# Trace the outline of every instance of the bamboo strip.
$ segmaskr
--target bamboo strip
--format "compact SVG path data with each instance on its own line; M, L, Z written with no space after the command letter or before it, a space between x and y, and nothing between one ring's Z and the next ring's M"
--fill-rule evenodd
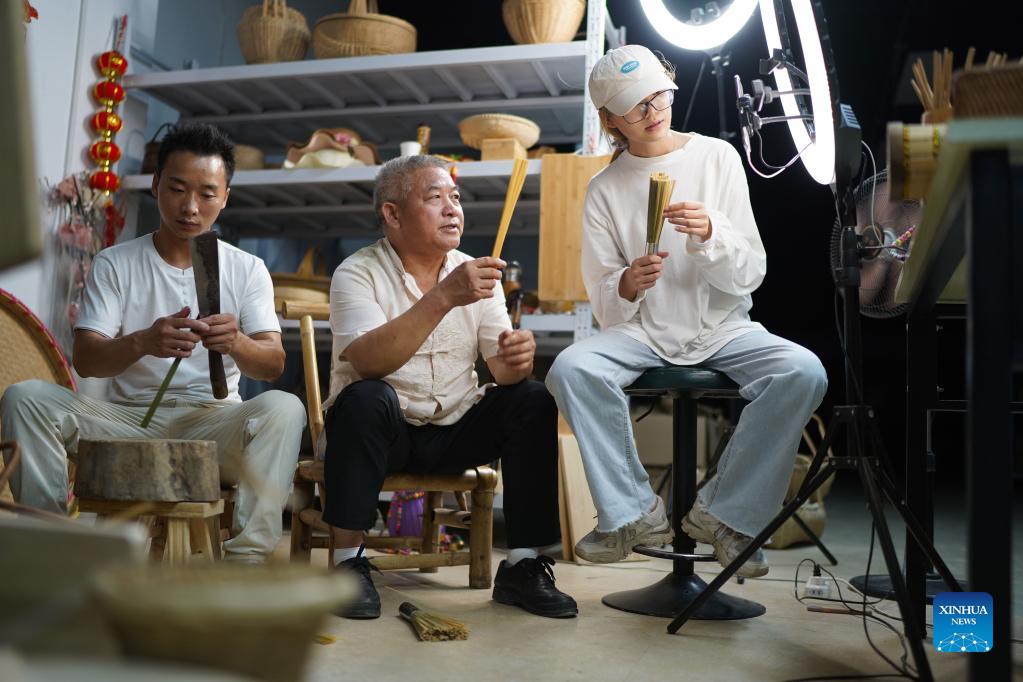
M513 168L509 183L498 231L492 254L493 258L500 258L504 243L513 213L525 179L528 163L526 159L514 159Z

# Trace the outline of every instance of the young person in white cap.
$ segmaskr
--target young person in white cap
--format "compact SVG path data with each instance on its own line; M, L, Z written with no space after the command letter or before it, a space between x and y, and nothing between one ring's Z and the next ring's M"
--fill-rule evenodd
M611 164L591 179L584 206L583 277L601 332L564 350L547 375L547 385L577 437L598 516L597 526L575 546L576 554L599 563L624 559L637 544L662 544L672 537L662 500L653 491L636 451L625 388L649 368L672 365L701 366L721 371L737 382L748 403L720 460L717 475L703 488L681 526L694 540L712 545L722 566L731 562L779 509L789 480L802 429L826 392L827 376L817 357L804 348L771 334L750 318L751 296L766 275L766 256L750 204L746 179L739 155L727 142L693 133L671 131L674 71L643 46L629 45L609 51L593 68L589 81L589 94L617 148ZM667 221L656 255L645 255L649 177L660 170L677 182L664 215ZM769 568L759 549L738 573L751 578L765 574Z

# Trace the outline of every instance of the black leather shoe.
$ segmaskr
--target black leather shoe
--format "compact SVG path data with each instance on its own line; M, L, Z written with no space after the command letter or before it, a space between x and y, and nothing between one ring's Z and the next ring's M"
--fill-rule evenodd
M518 606L531 613L542 616L556 618L575 617L578 613L578 608L574 599L556 588L552 567L555 562L549 557L542 555L535 559L523 559L514 565L509 565L506 560L500 563L494 583L493 599L500 603Z
M335 570L348 573L354 577L358 585L358 594L355 600L335 611L335 615L345 618L354 619L372 619L379 618L381 613L380 598L371 578L370 571L374 570L381 572L369 562L371 561L363 555L364 548L360 547L357 557L339 563Z

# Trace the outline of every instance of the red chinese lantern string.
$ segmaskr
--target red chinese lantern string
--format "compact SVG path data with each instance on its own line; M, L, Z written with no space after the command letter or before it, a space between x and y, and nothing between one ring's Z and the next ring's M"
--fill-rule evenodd
M95 85L92 91L93 96L103 109L93 115L90 121L91 128L101 137L89 147L89 156L100 168L90 176L90 187L103 193L108 196L119 189L120 179L110 168L121 158L121 150L113 141L113 136L122 129L123 121L115 110L125 97L125 90L119 81L126 72L128 64L126 59L120 51L126 29L127 15L121 18L117 38L113 50L104 52L97 57L95 66L104 79Z

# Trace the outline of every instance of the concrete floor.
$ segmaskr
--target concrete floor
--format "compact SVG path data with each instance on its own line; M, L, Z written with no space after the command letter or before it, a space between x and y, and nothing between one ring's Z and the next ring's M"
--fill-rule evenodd
M665 633L666 620L620 612L602 605L601 597L609 592L645 586L663 577L671 566L664 560L647 560L600 566L559 562L555 569L558 587L577 598L581 616L568 620L545 619L491 601L489 591L467 589L467 568L445 568L434 574L404 571L373 575L381 595L384 615L376 621L350 621L331 617L323 632L336 637L336 643L315 647L308 680L362 679L643 680L658 677L674 679L779 681L814 676L891 673L891 669L869 648L859 616L811 613L794 599L792 579L800 559L825 560L814 547L767 551L772 570L766 578L728 585L727 592L765 604L768 614L748 621L712 622L693 621L674 636ZM824 539L840 563L830 568L840 579L864 573L870 532L870 519L855 481L839 481L827 502L829 518ZM472 629L465 642L419 643L408 624L397 615L398 603L407 600L462 620ZM939 500L936 525L939 549L958 577L965 577L961 501L949 495ZM965 680L965 656L935 653L929 640L925 645L936 680ZM903 653L896 635L879 625L869 624L870 635L879 648L896 661ZM1023 635L1023 576L1015 571L1014 638ZM1021 565L1023 507L1016 505L1015 565ZM1016 644L1016 675L1023 680L1023 650ZM715 564L701 564L705 579L712 580ZM873 573L884 570L879 553L875 552ZM885 612L898 614L894 602L884 602ZM325 552L317 550L313 561L325 562ZM287 542L282 542L278 552L285 558ZM901 556L901 529L895 531ZM495 551L495 568L504 553Z

